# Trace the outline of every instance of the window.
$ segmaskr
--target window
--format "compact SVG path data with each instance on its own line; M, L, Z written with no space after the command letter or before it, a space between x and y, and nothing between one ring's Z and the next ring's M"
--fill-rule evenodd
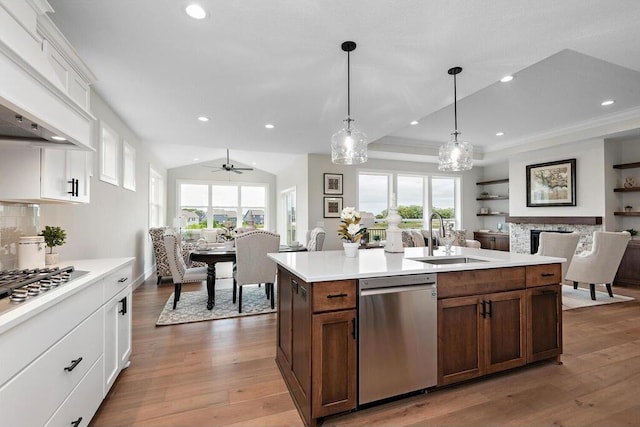
M127 141L123 140L123 188L133 191L136 191L136 151Z
M119 167L119 154L120 138L118 134L104 122L101 122L100 139L100 164L99 179L114 185L119 185L119 179L118 175Z
M149 169L149 227L159 227L165 224L164 203L165 199L163 177L150 166Z
M256 228L264 228L267 194L267 185L259 184L207 183L178 182L178 209L182 218L183 226L188 229L201 228L216 228L229 221L234 227L245 227L252 221Z
M285 232L284 231L285 239L285 243L289 244L294 241L297 241L296 220L296 188L295 187L282 191L281 195L282 207L282 211L284 215L283 221Z
M375 230L385 230L387 226L386 219L388 208L395 194L399 214L402 218L401 228L429 228L423 225L432 212L438 212L443 216L445 223L453 223L455 228L460 228L460 214L459 177L441 177L426 175L415 175L391 173L358 172L358 210L372 212L376 219L376 225L369 230L372 237L378 236L383 239L385 233Z

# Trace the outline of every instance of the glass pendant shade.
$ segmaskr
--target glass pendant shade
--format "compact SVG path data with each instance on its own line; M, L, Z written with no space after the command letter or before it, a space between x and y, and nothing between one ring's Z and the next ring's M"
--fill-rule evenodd
M454 132L449 142L441 146L439 150L439 165L438 169L441 171L464 171L472 169L473 163L473 146L467 142L459 141L457 137L461 133L457 132Z
M368 158L367 149L367 139L366 135L355 127L352 119L348 118L345 121L345 127L333 135L331 141L332 163L336 164L349 165L361 164L366 162Z

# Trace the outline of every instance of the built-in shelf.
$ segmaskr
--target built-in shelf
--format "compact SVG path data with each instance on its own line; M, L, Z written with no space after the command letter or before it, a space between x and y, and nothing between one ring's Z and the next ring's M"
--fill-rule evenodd
M578 224L583 225L598 225L602 224L602 217L600 216L565 217L557 216L520 217L507 216L505 221L511 223L543 224L567 224L574 225Z
M481 201L500 200L508 200L509 198L509 196L498 196L496 197L479 197L475 199Z
M508 183L509 181L509 179L507 178L506 179L490 180L488 181L476 182L476 185L488 185L497 184Z
M614 212L614 215L617 216L627 216L634 217L632 216L639 217L640 217L640 212Z
M509 214L507 213L488 213L486 214L478 213L477 216L506 216Z
M640 187L630 187L626 188L614 188L614 192L636 192L640 191Z
M613 165L614 170L615 169L623 169L640 168L640 162L635 162L631 163L619 164Z

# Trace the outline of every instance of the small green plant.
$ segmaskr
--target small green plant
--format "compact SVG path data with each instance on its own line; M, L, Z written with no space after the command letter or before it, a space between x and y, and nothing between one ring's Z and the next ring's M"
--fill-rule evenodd
M53 249L55 246L59 246L63 245L66 241L66 234L65 230L60 227L55 226L45 226L45 228L40 235L43 236L46 244L46 246L50 248L50 252L48 253L53 253Z
M629 232L632 237L637 235L638 233L638 231L632 228L630 229L628 229L625 231Z

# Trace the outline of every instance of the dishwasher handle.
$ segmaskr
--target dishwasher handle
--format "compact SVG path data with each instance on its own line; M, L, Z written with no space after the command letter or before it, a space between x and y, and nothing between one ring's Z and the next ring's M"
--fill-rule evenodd
M401 286L382 288L372 289L368 289L360 290L360 297L376 295L405 292L421 290L433 289L435 291L436 288L434 283L429 284Z

